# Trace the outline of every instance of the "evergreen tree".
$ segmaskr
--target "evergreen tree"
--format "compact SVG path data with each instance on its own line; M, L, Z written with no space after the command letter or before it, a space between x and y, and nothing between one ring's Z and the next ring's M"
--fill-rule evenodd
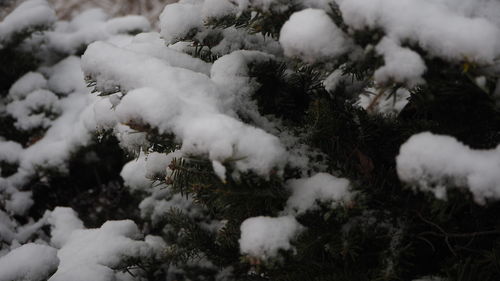
M65 270L69 261L92 269L87 278L108 280L499 280L500 274L497 254L500 250L498 210L500 194L499 161L500 126L496 66L500 27L483 7L500 12L500 5L480 1L465 12L461 3L402 0L273 1L185 0L166 6L160 18L160 31L104 40L88 45L80 61L88 87L100 96L90 107L94 112L92 125L103 139L111 139L113 155L107 146L93 144L85 148L95 150L103 166L79 165L82 153L68 160L70 177L88 178L91 170L111 181L125 158L114 149L118 145L135 158L122 167L120 174L129 191L132 208L139 202L140 217L123 214L135 220L146 239L138 239L139 228L129 221L107 222L99 229L75 230L66 244L57 244L57 223L49 221L52 232L44 232L62 260L40 279L63 280L80 273L77 269ZM124 241L104 258L105 275L93 263L64 255L89 237L99 241L88 248L99 253L99 242ZM66 176L54 177L40 191L32 187L38 218L46 210L69 202L45 198L43 190L68 183ZM76 209L84 220L97 215L88 209ZM64 197L95 184L85 180ZM116 219L105 214L91 228L106 219ZM33 180L40 187L42 176ZM54 209L52 221L60 217ZM80 45L70 53L80 53ZM2 135L16 130L2 130Z

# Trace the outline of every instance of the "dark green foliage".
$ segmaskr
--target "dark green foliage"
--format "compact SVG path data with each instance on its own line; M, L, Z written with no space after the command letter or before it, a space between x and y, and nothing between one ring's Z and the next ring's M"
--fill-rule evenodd
M7 114L0 114L0 132L2 132L2 137L3 137L9 140L15 140L21 144L21 145L26 146L30 143L36 139L40 137L40 132L34 132L18 131L13 124L17 121L13 117Z
M74 209L84 222L86 227L100 227L106 220L132 219L140 222L138 211L136 207L139 203L139 198L132 196L127 189L123 186L123 182L119 174L123 166L127 161L115 138L110 136L106 136L99 141L95 137L95 144L81 149L71 156L67 173L63 173L51 170L47 171L40 171L37 178L34 178L29 186L33 193L33 198L35 205L31 208L30 213L33 217L41 217L46 210L51 210L57 206L68 206Z
M237 15L229 15L219 18L210 18L206 21L206 25L212 28L229 28L227 27L243 28L247 30L250 34L261 33L266 36L270 36L276 38L278 38L281 27L293 12L298 10L298 4L289 3L289 8L281 13L273 13L259 9L246 10Z
M0 164L0 168L1 174L0 176L5 178L17 172L18 165L16 164L9 163L5 162L1 162Z
M310 79L310 76L315 74L308 72L286 73L286 63L269 60L269 61L249 66L249 75L255 78L260 86L253 96L257 103L261 113L266 115L271 114L277 117L296 123L300 123L305 116L311 99L311 93L320 87L315 79Z
M30 50L24 50L22 46L23 41L37 33L41 32L49 28L46 26L34 26L20 32L14 34L6 41L0 42L0 96L4 97L7 93L11 85L20 77L27 72L35 69L40 62L38 57Z
M109 136L101 138L100 143L96 135L92 145L82 148L71 155L67 171L53 170L38 166L37 173L23 189L32 191L34 204L29 215L36 219L41 218L46 210L51 210L57 206L69 206L76 210L87 227L98 227L107 220L112 219L138 218L137 210L138 198L134 197L123 187L123 183L119 173L127 159L118 145L117 140ZM33 26L12 35L6 41L0 42L0 94L3 99L14 82L26 73L39 67L41 63L37 53L23 45L26 40L34 37L50 28L49 26ZM20 131L14 126L15 120L9 115L4 113L0 115L0 130L2 139L15 141L26 148L40 140L45 134L45 128L38 128L28 131ZM17 172L18 164L1 162L2 177L7 177ZM33 114L44 113L52 119L57 118L58 113L49 108L33 108ZM23 221L23 217L17 217L18 220Z
M415 90L408 105L400 115L402 119L411 120L422 119L437 123L433 132L455 136L461 141L475 148L491 148L496 146L500 141L499 135L500 121L499 111L492 96L473 82L470 77L457 65L451 65L439 60L428 61L428 71L425 76L428 84Z

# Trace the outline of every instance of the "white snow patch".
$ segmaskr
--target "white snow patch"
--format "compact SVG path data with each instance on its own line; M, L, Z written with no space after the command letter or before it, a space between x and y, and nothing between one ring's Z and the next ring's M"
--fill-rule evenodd
M216 160L212 161L212 166L215 173L219 178L221 181L225 182L226 180L226 169L223 164Z
M145 153L141 152L138 158L131 161L124 165L120 174L124 181L124 185L128 187L133 191L146 191L146 192L150 189L152 185L152 181L146 178L146 158Z
M20 78L13 84L9 90L9 98L13 100L17 100L25 98L28 94L36 90L41 89L47 89L47 81L43 75L37 72L28 72Z
M500 199L500 159L500 146L490 150L475 150L461 143L451 136L436 135L426 132L413 136L401 146L399 154L396 159L398 176L402 181L416 186L421 190L434 192L437 198L446 199L446 189L449 185L468 188L473 195L475 200L479 204L484 204L486 199Z
M425 64L419 54L408 48L403 48L393 40L385 36L378 44L376 47L376 52L383 56L385 64L374 72L374 77L375 81L380 84L384 84L390 82L396 82L405 84L410 88L415 86L424 82L421 77L426 70Z
M292 14L288 21L284 24L280 32L280 36L279 41L283 47L286 56L294 57L298 57L307 62L314 62L321 59L328 58L334 58L345 53L348 49L350 44L346 36L334 23L324 10L310 8Z
M107 20L107 16L101 9L90 9L83 12L69 22L58 22L54 31L48 32L47 35L49 46L57 52L69 54L74 54L80 51L92 42L99 40L105 40L118 34L122 34L132 32L149 31L151 27L147 19L143 17L131 15Z
M232 15L238 13L238 8L232 1L228 0L205 0L203 4L202 11L202 19L216 18L220 18L228 15Z
M71 93L76 92L86 93L88 91L83 78L83 73L80 66L81 62L79 57L73 56L68 56L68 57L59 62L52 67L43 69L49 76L48 85L49 89L55 93L66 96Z
M260 129L247 125L236 119L221 112L222 97L216 85L205 75L185 69L172 67L157 58L118 48L109 44L98 42L89 46L83 58L82 65L86 73L95 77L98 87L104 88L119 84L124 90L133 89L126 94L116 108L117 118L123 123L135 122L157 128L160 133L174 133L182 142L181 152L200 155L207 154L210 160L224 161L229 158L238 159L235 164L240 171L252 170L262 175L267 175L273 167L282 168L286 160L286 152L276 137L267 133Z
M32 197L32 192L30 191L26 191L22 192L16 192L12 193L9 200L7 200L5 204L6 210L11 212L17 215L25 215L26 213L31 207L34 203L34 202L31 197Z
M207 63L200 59L191 56L182 52L166 46L165 42L158 33L154 32L142 33L135 36L130 44L124 46L125 49L144 54L161 59L174 67L178 67L188 69L197 72L205 74L208 76L210 72L211 64Z
M357 102L356 103L357 105L362 107L370 113L377 113L387 115L397 115L406 105L411 95L409 91L404 88L400 88L395 91L391 96L389 91L380 92L383 90L372 88L368 88L364 93L360 94Z
M115 273L113 269L123 265L128 258L139 258L143 259L150 258L154 255L154 251L148 243L138 240L141 236L140 232L135 223L130 220L125 220L121 221L106 221L100 228L96 229L74 230L65 245L58 251L57 255L60 260L59 266L56 272L48 281L84 281L88 280L99 281L110 281L115 280Z
M64 246L69 239L72 232L79 229L84 229L83 222L78 218L78 214L71 208L65 207L56 207L50 214L48 217L48 222L51 226L51 245L57 248Z
M166 6L160 16L160 24L161 34L169 44L182 39L188 35L191 30L202 29L203 25L202 18L202 6L203 2L199 1L179 1L178 3L174 3Z
M272 257L276 257L279 250L290 250L294 247L290 244L290 240L294 239L305 228L297 222L295 218L291 216L287 216L275 218L261 216L246 219L241 226L241 237L239 240L240 250L242 254L245 254L265 260Z
M150 219L153 225L157 224L165 219L166 214L173 209L178 209L190 217L199 219L202 215L202 211L198 205L194 204L191 196L184 196L178 193L174 194L168 189L165 188L161 189L155 189L150 196L146 198L140 203L139 207L141 211L141 217Z
M287 187L292 193L287 202L285 210L286 213L295 214L302 214L309 210L319 209L318 202L331 202L333 208L340 201L350 200L351 194L349 191L350 184L348 180L344 178L338 178L326 173L319 173L309 178L291 180L287 182Z
M461 61L465 59L481 63L492 63L499 53L500 31L496 25L487 19L464 14L452 8L456 4L450 2L449 6L443 4L443 1L423 0L336 0L341 11L346 24L354 29L375 28L382 28L388 36L402 42L409 41L417 44L430 53L445 59Z
M6 106L6 112L13 117L16 121L14 124L17 129L27 131L37 128L47 128L53 123L50 114L56 114L60 112L58 105L58 97L50 91L41 89L42 90L36 90L27 95L26 99L20 100L16 100Z
M28 243L17 248L0 258L0 281L26 280L27 281L40 281L44 280L57 268L59 261L56 255L57 250L51 247L44 245L40 245L32 243Z
M19 162L19 157L23 150L22 146L19 143L11 141L4 141L0 140L0 161L3 161L10 164L15 164Z
M152 180L158 177L163 178L166 176L169 170L168 166L174 158L181 156L181 153L177 151L168 154L164 153L152 152L147 155L146 164L146 170L145 177Z
M46 0L30 0L21 3L16 9L6 16L2 22L0 22L0 43L3 41L8 41L13 34L20 32L33 27L49 26L55 22L56 20L55 12L50 8Z

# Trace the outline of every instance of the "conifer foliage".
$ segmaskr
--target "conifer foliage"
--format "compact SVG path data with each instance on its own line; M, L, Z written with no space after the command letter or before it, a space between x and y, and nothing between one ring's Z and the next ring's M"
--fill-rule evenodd
M67 22L58 21L45 0L31 0L24 2L0 23L0 50L6 63L2 65L0 161L1 165L0 198L0 281L7 280L372 280L500 280L500 221L497 215L500 205L500 128L498 62L500 55L500 4L493 1L367 0L183 0L165 7L159 18L159 32L151 31L146 20L138 15L110 19L100 10L90 10Z

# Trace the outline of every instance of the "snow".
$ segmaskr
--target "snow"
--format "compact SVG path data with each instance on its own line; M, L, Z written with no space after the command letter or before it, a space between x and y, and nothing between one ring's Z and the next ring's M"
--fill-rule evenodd
M235 2L237 3L240 10L245 10L251 8L258 9L266 12L270 10L277 11L281 11L286 10L286 2L273 0L236 0Z
M11 142L0 141L0 160L13 164L19 165L16 173L6 178L1 178L1 183L7 200L6 205L12 213L25 213L33 203L30 192L19 192L18 188L28 183L34 174L41 169L66 172L66 162L77 149L90 143L92 135L98 128L96 124L96 114L93 109L98 98L90 95L84 81L79 58L71 56L52 66L44 66L23 76L12 86L6 99L6 106L2 108L2 114L8 114L14 117L16 127L21 130L40 130L40 135L22 146ZM107 113L109 117L111 108L109 108Z
M149 147L149 143L146 133L142 132L138 132L125 125L120 124L118 123L114 128L114 133L118 140L121 147L133 155L138 156L140 153L141 149ZM103 124L98 124L101 125Z
M411 94L407 89L403 88L398 88L392 96L389 91L381 89L369 88L363 94L359 95L358 100L356 104L360 106L366 110L370 113L374 113L393 116L398 114L407 104Z
M493 23L484 18L474 17L461 13L453 8L455 1L448 1L446 6L443 1L421 0L402 0L398 1L386 0L336 0L347 26L360 30L366 27L383 29L388 36L400 42L411 42L417 44L426 51L433 55L450 60L467 60L485 64L492 63L499 53L499 28Z
M157 259L161 259L164 257L167 244L163 239L162 237L153 235L147 235L144 240L151 248L153 250L155 255Z
M86 128L90 131L96 130L99 131L112 130L117 125L118 121L114 113L114 107L111 101L113 97L109 97L111 98L107 98L99 99L95 100L91 107L93 111L94 116L94 120L89 121L86 125ZM119 95L118 93L114 95Z
M27 173L33 173L37 167L54 168L64 172L66 166L65 163L72 153L78 148L89 143L91 139L91 131L87 130L85 125L89 119L93 119L93 112L89 112L90 106L95 98L89 95L86 88L82 88L83 74L80 69L80 60L75 57L70 57L52 68L48 68L44 70L49 76L49 81L57 81L60 79L53 79L54 76L61 75L60 71L66 72L65 77L62 82L65 86L53 82L53 85L60 89L66 87L66 89L72 88L77 90L57 100L58 112L58 117L50 121L50 126L47 130L42 138L24 150L21 156L20 166L23 171ZM49 95L54 98L50 100L55 102L55 95Z
M216 95L216 90L207 76L184 68L173 67L166 61L153 56L118 47L102 42L97 42L90 45L82 57L82 67L85 73L92 76L97 82L98 89L100 90L114 86L118 86L127 91L135 88L150 87L156 88L163 91L182 90L187 93L183 95L200 95L200 97L211 95Z
M345 53L348 49L350 44L346 36L334 23L324 10L310 8L292 14L288 20L281 28L279 40L284 50L285 55L291 57L298 57L305 61L311 63L326 58L334 58Z
M154 57L119 48L102 42L90 44L82 59L82 65L85 72L96 80L98 89L103 89L119 86L122 90L129 91L115 108L119 122L126 124L132 121L158 128L159 133L174 133L182 142L181 152L189 154L202 155L208 154L210 160L223 161L230 158L239 159L234 163L240 171L252 170L262 175L268 174L272 168L282 168L286 160L285 150L276 137L267 133L260 129L247 125L236 119L221 112L222 96L216 84L203 74L182 68L173 67L164 61Z
M40 281L44 280L57 268L59 261L56 255L57 250L51 247L44 245L40 245L32 243L28 243L13 250L6 255L0 258L0 281L26 280L27 281Z
M9 98L13 100L17 100L25 98L28 94L38 89L47 89L47 81L43 75L37 72L28 72L20 78L13 84L9 90Z
M163 178L167 175L167 167L172 161L173 157L172 154L160 153L156 152L152 152L148 154L146 164L146 178L153 180L158 177Z
M395 82L405 84L410 88L415 86L424 82L421 77L426 70L425 64L421 57L415 52L408 48L403 48L392 39L385 36L378 44L376 48L377 53L383 56L385 64L374 72L374 78L376 82L382 85L391 82Z
M0 44L8 41L12 35L22 32L27 29L35 27L49 26L55 22L56 18L55 13L49 6L46 0L30 0L22 3L13 11L5 17L3 21L0 24Z
M191 196L184 196L178 193L173 194L171 190L167 188L155 188L150 196L142 200L139 206L141 213L141 217L151 220L152 224L155 225L165 220L165 215L173 209L181 210L182 212L190 217L199 219L202 214L202 210L199 205L194 204Z
M130 44L124 46L125 49L155 57L163 60L173 67L179 67L188 69L197 72L205 74L208 76L210 72L211 65L199 59L171 48L167 48L163 39L161 39L160 34L153 32L148 33L142 33L135 36Z
M141 236L140 232L135 223L130 220L124 220L122 221L108 221L97 229L86 229L73 231L68 240L57 253L60 263L55 273L47 280L52 281L84 281L88 280L99 281L111 281L116 279L113 268L117 268L124 264L127 259L134 258L146 259L154 256L154 251L148 243L138 240Z
M342 70L338 69L336 69L331 73L324 79L323 84L326 90L331 93L335 91L340 84L344 81Z
M0 210L0 236L2 240L3 241L10 244L15 237L15 233L14 233L16 225L16 224L12 218L5 212ZM0 259L3 255L2 251L0 251Z
M277 256L279 250L291 250L294 248L290 243L291 240L297 237L304 228L303 226L298 223L294 217L286 216L276 218L260 216L246 219L242 224L240 228L241 232L241 236L239 240L240 252L244 254L264 260Z
M166 6L160 16L160 24L161 34L167 43L173 43L184 38L193 30L202 29L203 24L201 15L203 2L199 1L189 1L181 0L181 1Z
M69 56L62 60L53 66L49 68L42 68L48 74L49 78L47 83L50 90L57 94L61 96L66 96L74 92L87 92L87 88L85 84L84 80L82 80L82 72L80 68L80 58L73 56Z
M167 154L165 153L152 152L147 155L146 164L146 170L145 177L153 181L155 178L164 178L170 171L168 166L174 158L179 158L183 155L179 151L175 151Z
M280 126L280 121L275 118L267 116L262 116L256 103L252 96L260 86L254 78L250 76L250 65L253 65L278 60L275 56L259 51L239 50L223 56L216 60L213 65L211 71L211 78L218 86L221 97L223 111L232 116L236 112L251 123L278 137L282 145L286 147L287 151L287 161L290 166L299 168L305 172L309 162L308 157L316 154L309 147L298 143L298 138Z
M278 41L272 37L267 35L263 35L262 33L250 34L244 30L233 27L229 27L222 30L223 40L209 50L215 55L220 56L226 55L239 50L253 50L265 52L274 55L282 55L282 49Z
M35 202L31 199L32 193L31 191L26 191L24 192L16 192L12 194L11 195L10 199L6 201L5 206L6 210L9 211L14 214L19 215L25 215L34 203Z
M56 168L60 171L65 171L66 167L65 163L73 151L80 147L89 143L91 136L89 131L85 129L84 122L84 115L86 107L90 102L91 97L84 95L79 95L75 94L63 99L59 100L63 112L61 113L60 117L53 121L51 126L47 131L44 137L31 146L26 149L22 155L20 164L21 168L28 172L33 171L37 167Z
M500 26L500 19L498 15L500 11L500 6L497 0L478 0L474 1L466 0L438 0L437 2L447 6L450 9L462 15L472 18L484 18L498 26Z
M306 178L291 180L287 182L287 188L291 191L291 195L288 200L285 209L285 213L294 214L299 215L311 210L315 210L319 208L318 202L326 203L327 202L331 202L331 207L334 208L338 202L349 200L351 196L349 190L350 184L348 180L343 178L338 178L326 173L319 173L309 178Z
M25 215L33 204L32 194L25 186L37 171L49 169L66 172L68 159L79 149L91 143L93 134L100 129L115 134L123 148L138 158L125 165L120 174L128 188L142 198L139 207L143 220L160 228L168 212L178 208L205 228L216 232L224 222L210 221L205 216L207 211L195 203L193 197L177 194L165 185L152 181L172 174L168 166L173 158L198 156L211 161L213 171L224 183L229 175L237 178L239 172L253 171L266 179L271 173L281 175L285 166L296 168L303 178L287 180L286 185L290 196L280 217L255 217L246 219L241 225L239 243L241 254L265 260L279 255L279 251L294 251L293 242L305 228L294 217L319 209L320 204L334 208L353 197L349 181L324 172L328 167L315 158L327 158L301 142L309 132L289 132L277 118L260 114L252 95L259 86L255 78L250 77L250 66L273 60L290 62L289 58L298 58L309 64L334 60L345 54L352 58L362 51L347 36L367 27L385 30L384 37L372 47L385 62L374 74L375 88L363 89L377 93L371 96L360 96L357 104L372 113L394 114L402 109L410 92L406 89L426 82L421 78L427 69L422 58L415 50L416 45L428 54L450 60L492 63L498 56L500 4L487 0L470 1L464 0L336 0L347 24L345 33L330 19L330 0L296 0L297 8L307 8L294 13L282 27L278 40L259 34L248 34L248 30L232 27L215 30L224 38L209 50L218 58L212 65L188 54L200 46L181 41L191 36L200 41L211 35L202 22L214 17L237 15L245 9L288 10L290 2L274 0L183 0L165 7L160 17L160 32L132 33L149 31L151 27L145 18L133 15L111 19L99 9L90 10L67 22L58 21L52 31L36 35L36 49L43 53L58 53L43 60L45 66L23 76L11 88L0 109L15 118L19 130L43 129L39 139L33 139L23 145L0 138L0 161L19 165L18 172L7 178L0 178L0 199L5 205L0 212L0 237L9 246L0 250L0 280L45 280L56 270L50 281L129 280L134 278L117 270L128 266L131 260L162 259L167 245L160 236L143 236L133 221L109 221L97 229L85 229L75 210L59 206L38 220L28 217L23 226L12 215ZM403 145L396 160L399 178L419 190L434 192L438 198L445 198L448 185L469 189L478 204L500 197L500 146L490 150L473 150L451 137L422 133L412 137ZM0 42L6 42L12 34L32 25L54 23L55 17L45 1L32 0L25 2L0 24ZM150 151L147 133L133 130L143 125L148 130L173 137L179 148L170 154ZM330 75L324 81L325 88L332 94L339 85L360 82L342 75L341 68L332 71L326 63ZM115 94L103 97L88 94L81 66L88 78L95 80L97 91L118 90ZM396 93L394 101L379 88L393 82L404 85ZM60 60L66 54L80 54L89 43L99 40L87 49L82 59L73 56ZM53 247L34 244L20 245L36 239ZM487 76L476 78L477 84L484 85ZM50 236L41 228L50 224ZM169 232L168 223L163 232Z
M202 10L201 14L203 19L220 18L229 15L235 15L238 11L237 6L232 2L228 0L205 0L203 4Z
M249 69L248 65L252 63L261 63L273 60L274 56L258 51L239 50L221 57L215 61L211 69L210 76L213 82L219 87L219 92L224 96L220 99L224 102L224 107L225 111L229 112L232 110L238 111L243 110L248 110L251 96L258 87L259 85L253 81L249 74Z
M105 26L106 30L109 34L114 34L134 32L143 32L151 30L151 26L149 22L145 17L137 15L128 15L128 16L113 18L107 21Z
M484 204L487 199L500 199L500 176L498 172L500 168L500 146L490 150L474 150L458 141L452 137L425 132L413 136L401 146L399 154L396 159L398 176L403 181L423 191L432 191L436 197L442 199L446 199L446 186L454 186L466 188L471 192L477 204Z
M48 217L48 222L51 226L51 245L57 248L61 248L66 244L69 239L72 232L79 229L84 229L83 223L78 217L77 213L73 209L66 207L56 207L50 214Z
M218 161L212 161L212 165L214 172L219 178L221 181L225 182L226 180L226 168Z
M46 223L46 217L45 215L37 221L31 218L29 218L28 222L22 225L17 225L13 230L13 236L11 241L11 249L19 247L20 245L28 242L29 241L33 241L38 244L47 244L45 240L39 239L34 239L37 237L43 237L45 236L41 229Z
M27 131L38 128L46 128L50 126L52 122L51 114L57 114L60 110L57 105L58 100L57 96L50 91L41 89L42 90L36 90L27 95L25 99L21 100L17 100L7 105L6 112L16 120L15 124L16 128L23 131Z
M145 32L151 29L150 25L146 18L132 15L107 20L108 16L100 9L90 9L83 12L69 22L59 22L56 26L55 30L47 33L48 43L51 48L58 52L66 54L74 54L78 52L87 45L94 41L105 40L119 34L133 32Z
M21 145L15 142L11 141L4 141L0 140L0 161L2 161L11 164L15 164L19 162L19 156L21 153L23 149Z
M151 180L146 178L146 157L142 151L138 158L131 161L124 165L120 174L124 181L124 185L130 188L131 191L146 191L151 188L152 184Z

